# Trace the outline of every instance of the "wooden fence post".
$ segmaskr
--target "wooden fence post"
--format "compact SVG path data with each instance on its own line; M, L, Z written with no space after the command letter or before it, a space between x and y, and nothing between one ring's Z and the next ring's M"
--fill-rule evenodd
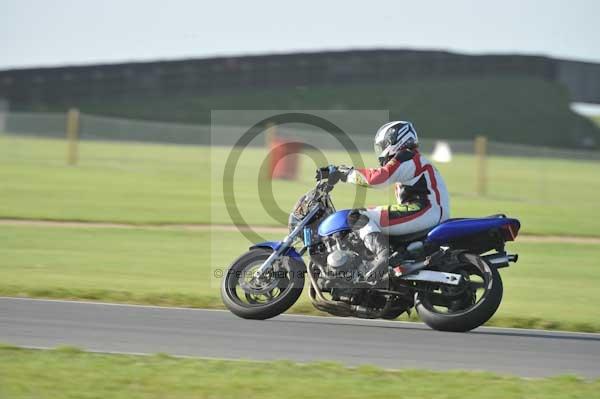
M78 161L78 142L79 138L80 116L79 110L73 108L68 110L67 116L66 127L66 131L68 143L67 162L70 165L76 165Z
M270 151L275 140L277 136L277 126L271 122L267 124L267 127L265 137L265 144L268 152L269 151Z
M484 136L477 136L474 142L474 146L476 158L476 193L482 196L486 194L487 190L487 175L486 166L487 144L487 138Z

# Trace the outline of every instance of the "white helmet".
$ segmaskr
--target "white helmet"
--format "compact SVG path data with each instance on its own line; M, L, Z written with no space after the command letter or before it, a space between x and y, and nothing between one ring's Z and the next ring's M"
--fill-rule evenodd
M393 156L403 149L408 148L415 148L418 144L418 135L412 123L407 121L394 121L385 124L379 128L376 134L374 146L375 152L381 166L385 165Z

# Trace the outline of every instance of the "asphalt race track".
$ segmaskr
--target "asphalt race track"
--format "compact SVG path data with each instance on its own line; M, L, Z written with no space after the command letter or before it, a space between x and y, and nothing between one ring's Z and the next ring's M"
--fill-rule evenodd
M423 324L386 321L292 315L284 315L265 321L241 320L227 311L171 308L27 299L0 298L0 342L28 347L47 348L62 345L71 345L93 351L135 353L168 353L174 355L234 359L268 360L287 359L299 362L330 360L349 365L371 364L391 369L408 368L482 370L531 377L549 376L568 373L588 377L600 377L600 334L590 334L495 328L481 328L469 333L444 333L431 330Z

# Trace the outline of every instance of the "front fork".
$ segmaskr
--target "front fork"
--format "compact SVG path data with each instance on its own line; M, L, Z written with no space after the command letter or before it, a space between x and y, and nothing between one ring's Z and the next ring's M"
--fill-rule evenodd
M269 272L272 268L274 261L288 250L296 237L302 232L304 228L312 219L316 215L320 208L320 205L315 205L296 227L287 235L285 237L280 244L261 266L254 272L253 278L259 280L263 277L265 273Z

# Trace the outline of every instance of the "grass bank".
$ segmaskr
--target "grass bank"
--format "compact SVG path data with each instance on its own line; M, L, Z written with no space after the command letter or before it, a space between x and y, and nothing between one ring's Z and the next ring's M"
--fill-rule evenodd
M285 361L267 363L174 358L164 355L147 356L113 355L86 353L69 347L46 351L20 349L6 346L0 348L0 396L13 399L30 398L119 398L128 399L173 398L290 398L320 398L324 397L365 398L397 397L399 392L405 392L412 398L461 398L468 397L509 399L514 398L600 398L600 380L588 381L571 376L565 376L545 379L525 379L480 372L436 372L416 370L386 371L370 366L347 368L334 363L317 363L300 365Z

